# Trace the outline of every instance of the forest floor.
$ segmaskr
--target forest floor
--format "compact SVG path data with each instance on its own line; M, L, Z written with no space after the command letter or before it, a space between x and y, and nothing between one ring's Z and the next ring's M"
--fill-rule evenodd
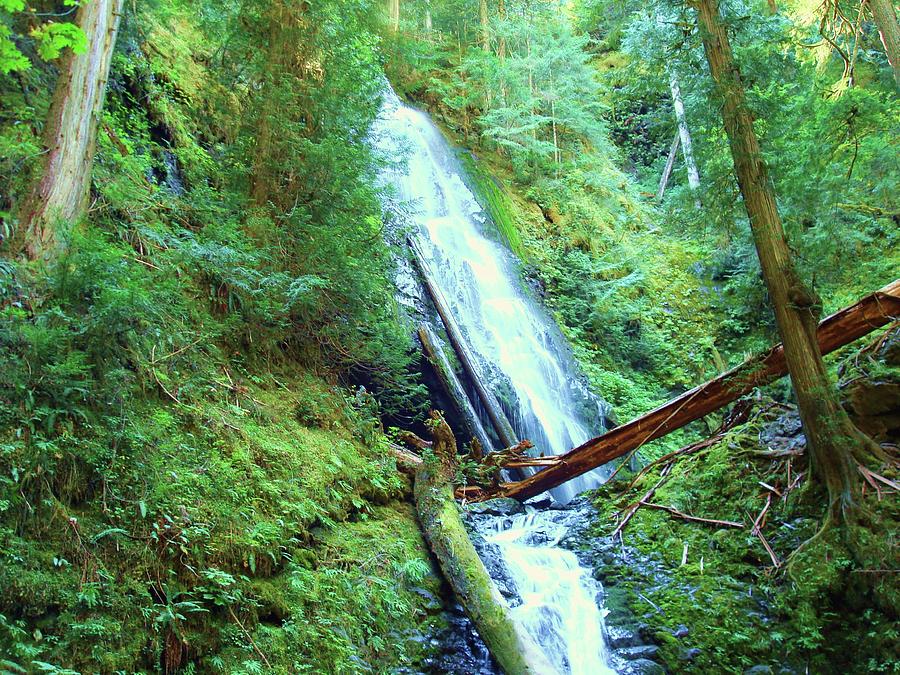
M573 537L575 546L587 552L604 589L612 647L633 658L653 658L671 672L834 673L896 672L899 660L897 624L900 601L895 534L900 526L900 505L888 482L876 478L865 485L864 506L870 514L865 552L850 553L841 528L832 528L819 540L797 552L821 528L824 496L812 486L800 420L794 407L758 399L753 401L749 420L728 430L715 443L697 443L671 462L659 463L638 476L625 471L590 496L597 513L592 525ZM900 338L896 331L877 350L858 352L845 363L842 381L844 402L857 424L881 442L895 444L900 440ZM896 481L895 471L885 479Z

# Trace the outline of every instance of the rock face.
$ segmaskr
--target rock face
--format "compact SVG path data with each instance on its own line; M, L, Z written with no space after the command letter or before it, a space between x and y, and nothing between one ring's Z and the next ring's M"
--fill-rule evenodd
M895 331L886 337L874 355L880 362L879 367L863 373L865 377L854 376L849 378L842 388L843 403L858 427L877 441L897 443L900 438L900 331ZM870 367L867 363L863 368Z
M428 669L427 673L437 675L503 675L500 669L491 657L487 647L458 603L447 614L449 628L430 638L437 653L424 664Z

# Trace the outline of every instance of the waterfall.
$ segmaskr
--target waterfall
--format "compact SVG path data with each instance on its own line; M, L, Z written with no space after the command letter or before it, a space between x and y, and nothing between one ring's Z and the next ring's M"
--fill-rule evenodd
M601 675L615 672L609 665L609 659L603 633L603 620L595 600L601 589L599 585L580 564L575 554L558 546L560 539L568 532L565 523L557 522L568 514L558 511L538 511L530 509L528 513L509 518L494 518L482 531L486 541L498 547L514 584L520 603L511 609L513 619L521 624L542 648L559 673L570 673L574 675Z
M468 345L482 377L500 401L518 438L532 440L536 451L546 454L562 454L601 432L608 411L605 403L591 394L556 323L538 301L527 292L521 279L519 262L500 240L497 231L464 180L465 174L451 146L426 114L403 104L390 89L373 134L380 149L406 160L384 170L383 181L393 188L400 202L387 205L407 228L421 254L424 271L440 291ZM595 601L599 588L572 552L557 546L567 528L554 520L553 512L535 512L515 519L499 518L491 522L486 538L495 545L514 581L521 603L512 609L513 617L535 637L560 674L585 675L608 672L601 615ZM607 474L598 469L552 491L554 500L565 505L578 493L597 485ZM401 290L416 286L408 269L397 281ZM476 399L472 397L479 415L484 415Z

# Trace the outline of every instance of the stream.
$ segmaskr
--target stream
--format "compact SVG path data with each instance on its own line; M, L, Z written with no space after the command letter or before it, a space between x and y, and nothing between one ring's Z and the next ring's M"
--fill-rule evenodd
M444 297L475 359L481 378L497 397L518 438L532 440L536 452L559 455L602 432L609 406L591 393L557 324L524 284L520 263L504 244L494 224L475 198L455 151L427 114L404 104L389 90L374 132L378 146L406 160L384 170L383 180L394 188L396 201L386 204L420 249L422 268ZM559 674L581 675L613 673L604 639L603 612L598 603L602 589L573 553L558 545L568 530L565 510L546 508L546 504L566 505L578 494L599 484L607 476L601 468L574 480L535 500L545 508L528 507L523 515L479 517L477 529L489 546L485 549L498 553L505 568L512 616L533 636ZM415 270L403 265L397 279L401 300L414 309L428 305ZM485 429L491 430L490 420L472 390L468 395ZM438 317L429 316L433 329L442 330Z

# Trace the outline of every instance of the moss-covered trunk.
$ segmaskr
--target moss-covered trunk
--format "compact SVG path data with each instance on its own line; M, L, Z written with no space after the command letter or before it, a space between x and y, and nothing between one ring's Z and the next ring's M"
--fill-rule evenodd
M435 458L419 468L416 474L414 491L418 516L427 540L455 594L492 654L507 675L549 673L553 671L543 654L531 638L510 617L505 603L469 539L453 495L452 481L456 466L456 444L451 430L443 419L434 414L433 432Z
M721 18L718 0L695 0L692 4L698 11L700 31L717 94L722 100L724 125L729 139L736 175L748 215L763 274L775 313L777 326L784 345L784 353L808 443L815 476L827 487L831 506L852 504L858 481L853 456L871 444L855 427L838 401L837 393L828 376L816 337L820 300L801 281L794 265L777 207L774 192L753 126L753 117L747 104L738 66L735 62L725 26Z
M108 76L123 6L123 0L92 0L79 5L76 22L87 37L87 50L79 54L69 53L62 62L57 87L50 108L44 134L47 156L43 174L18 215L27 255L32 259L50 256L58 249L60 241L59 224L72 223L82 217L87 207L98 125L103 107Z

